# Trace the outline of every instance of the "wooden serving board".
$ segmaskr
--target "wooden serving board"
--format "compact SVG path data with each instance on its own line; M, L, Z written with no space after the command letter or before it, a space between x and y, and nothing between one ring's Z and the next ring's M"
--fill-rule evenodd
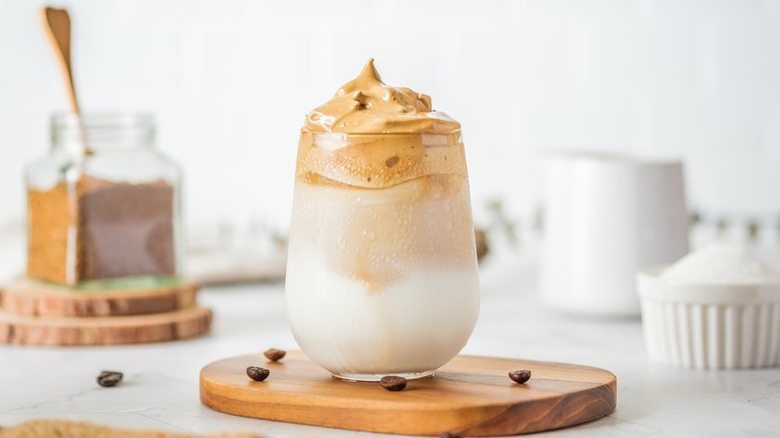
M0 290L0 308L10 312L31 315L81 317L106 316L122 316L169 312L190 307L195 305L198 286L189 282L178 286L150 288L101 290L74 290L29 279L21 279Z
M190 338L205 334L210 330L212 315L211 310L197 306L177 311L144 315L97 317L79 317L33 316L4 312L0 312L0 343L13 344L58 346L101 345L132 344L158 342Z
M396 392L387 391L376 382L351 382L338 379L306 358L302 351L290 352L278 363L270 363L260 354L235 357L211 363L202 369L200 377L200 397L204 404L218 411L241 416L327 427L396 434L437 436L447 431L467 436L487 436L510 435L543 431L575 425L602 417L612 412L616 405L616 377L606 370L575 365L511 359L465 356L458 356L430 377L409 381L406 389ZM270 370L270 376L264 382L256 382L248 378L245 371L247 366L261 366ZM516 369L532 370L532 378L526 384L515 384L506 373Z

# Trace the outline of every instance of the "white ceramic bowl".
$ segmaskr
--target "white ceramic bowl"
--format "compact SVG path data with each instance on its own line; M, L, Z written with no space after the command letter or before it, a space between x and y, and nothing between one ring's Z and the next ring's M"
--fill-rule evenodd
M637 273L637 289L640 299L643 328L647 352L652 360L687 368L706 369L728 369L773 367L780 366L780 283L743 284L739 285L695 284L684 284L674 283L659 277L662 268L651 268Z

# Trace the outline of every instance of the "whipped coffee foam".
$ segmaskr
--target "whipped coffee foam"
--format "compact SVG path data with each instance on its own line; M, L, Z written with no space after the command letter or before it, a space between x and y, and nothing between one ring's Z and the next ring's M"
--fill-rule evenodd
M358 134L403 133L432 133L445 134L460 130L460 124L446 114L432 110L432 101L430 97L405 87L392 87L383 83L371 58L365 66L358 77L340 87L331 100L311 111L307 116L304 130L311 132L332 132Z

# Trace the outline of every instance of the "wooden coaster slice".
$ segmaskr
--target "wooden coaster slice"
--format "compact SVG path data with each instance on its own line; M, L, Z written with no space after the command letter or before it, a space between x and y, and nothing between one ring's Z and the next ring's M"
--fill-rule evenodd
M575 365L511 359L465 356L458 356L430 377L409 381L405 390L394 392L387 391L375 382L351 382L338 379L306 358L300 351L290 352L279 362L269 362L259 354L229 358L212 363L202 369L200 377L200 395L202 403L218 411L248 417L328 427L385 433L438 436L446 432L458 433L467 436L494 436L538 432L575 425L602 417L612 412L616 405L616 377L607 370ZM270 370L269 378L261 382L251 381L246 374L247 366L261 366ZM526 384L515 384L506 373L517 369L532 370L532 378Z
M145 315L103 317L78 317L32 316L4 312L0 312L0 343L48 346L109 345L147 343L177 340L195 337L207 333L210 329L212 318L211 310L200 307L191 307L187 309L170 312Z
M0 292L0 308L9 312L31 315L81 317L113 316L136 315L169 312L194 306L198 289L197 285L188 282L177 286L150 288L102 290L75 290L29 279L22 279L11 284Z

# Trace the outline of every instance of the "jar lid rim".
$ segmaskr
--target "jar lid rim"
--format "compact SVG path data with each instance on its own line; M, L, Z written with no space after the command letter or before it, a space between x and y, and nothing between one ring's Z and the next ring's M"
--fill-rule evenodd
M154 124L154 115L150 112L133 112L105 111L101 112L73 113L74 112L56 112L51 115L51 125L54 127L83 126L91 128L126 126L150 126Z

